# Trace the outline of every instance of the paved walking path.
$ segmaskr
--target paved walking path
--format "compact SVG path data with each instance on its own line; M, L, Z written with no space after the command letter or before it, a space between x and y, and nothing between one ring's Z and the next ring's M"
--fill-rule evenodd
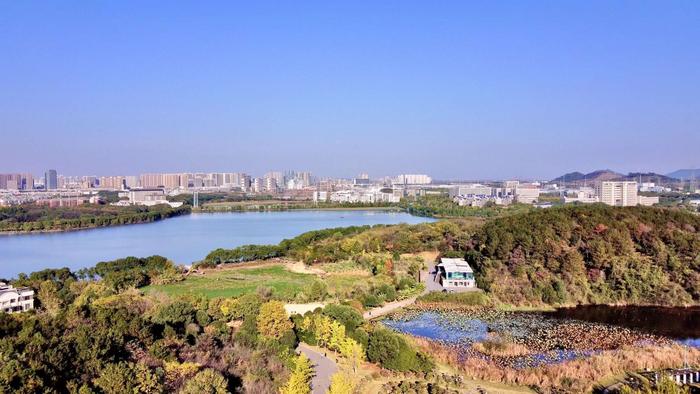
M317 350L304 343L298 343L297 352L305 354L310 360L315 373L312 379L312 394L325 394L329 389L331 381L331 377L338 369L338 368L335 362Z

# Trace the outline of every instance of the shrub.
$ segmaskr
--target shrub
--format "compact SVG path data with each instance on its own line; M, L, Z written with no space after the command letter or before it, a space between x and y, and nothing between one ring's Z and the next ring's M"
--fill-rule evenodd
M392 370L403 372L411 371L414 372L429 372L434 368L434 364L427 356L412 349L410 345L399 335L384 328L376 328L370 333L367 354L369 361L378 363L383 367Z
M194 377L188 380L180 393L183 394L228 394L227 387L228 383L225 377L218 372L212 369L204 369L196 374Z

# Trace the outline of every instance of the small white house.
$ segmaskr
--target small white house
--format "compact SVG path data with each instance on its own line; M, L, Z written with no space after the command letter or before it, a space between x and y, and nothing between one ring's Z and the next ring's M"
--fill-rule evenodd
M8 313L27 311L33 309L34 309L34 292L32 289L25 287L19 288L15 288L11 285L0 282L0 311Z
M437 273L440 278L440 283L445 289L456 288L475 288L476 284L472 268L469 265L464 259L456 258L441 258L440 263L436 265Z

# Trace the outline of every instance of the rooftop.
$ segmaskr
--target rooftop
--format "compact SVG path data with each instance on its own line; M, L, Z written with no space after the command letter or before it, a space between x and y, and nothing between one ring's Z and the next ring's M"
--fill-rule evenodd
M459 258L441 258L440 262L437 266L443 268L447 272L467 272L472 273L473 271L469 264L463 259Z

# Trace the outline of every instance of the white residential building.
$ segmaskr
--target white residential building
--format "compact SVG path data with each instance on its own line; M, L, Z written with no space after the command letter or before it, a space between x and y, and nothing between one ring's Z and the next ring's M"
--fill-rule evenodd
M567 190L565 196L562 197L562 201L565 203L572 203L576 202L583 203L595 203L599 201L598 197L596 196L595 189L587 187L583 187L577 190Z
M0 311L8 313L21 312L34 309L34 291L27 287L15 288L11 285L1 282L0 283Z
M657 196L647 196L639 195L638 198L638 204L644 206L652 206L659 203L659 197Z
M329 199L329 194L331 194L327 191L315 191L313 194L313 201L316 202L327 202Z
M393 183L401 185L402 184L409 184L413 185L424 184L428 184L432 183L432 179L430 176L423 174L401 174L395 179Z
M456 258L441 258L440 263L436 265L437 274L439 275L440 284L446 289L465 288L475 288L476 284L472 268L469 265L464 259Z
M401 196L393 193L394 192L383 192L379 189L370 189L368 190L363 188L361 189L352 189L336 191L331 193L329 198L331 202L344 203L374 203L381 202L396 203L400 202Z
M540 192L540 188L536 186L532 185L523 185L517 184L514 191L516 201L520 203L533 204L537 202L539 198Z
M128 201L123 200L110 205L122 206L129 205L137 205L152 206L162 204L167 204L174 208L182 206L183 202L171 202L167 200L164 189L156 188L158 189L133 189L127 192L120 193L120 197L124 195L128 195Z
M467 184L465 185L457 185L450 187L449 192L450 197L463 196L473 195L484 196L491 196L493 193L493 189L492 187L480 184Z
M596 194L600 202L613 206L636 206L639 202L637 191L637 182L633 181L601 181L596 187Z

